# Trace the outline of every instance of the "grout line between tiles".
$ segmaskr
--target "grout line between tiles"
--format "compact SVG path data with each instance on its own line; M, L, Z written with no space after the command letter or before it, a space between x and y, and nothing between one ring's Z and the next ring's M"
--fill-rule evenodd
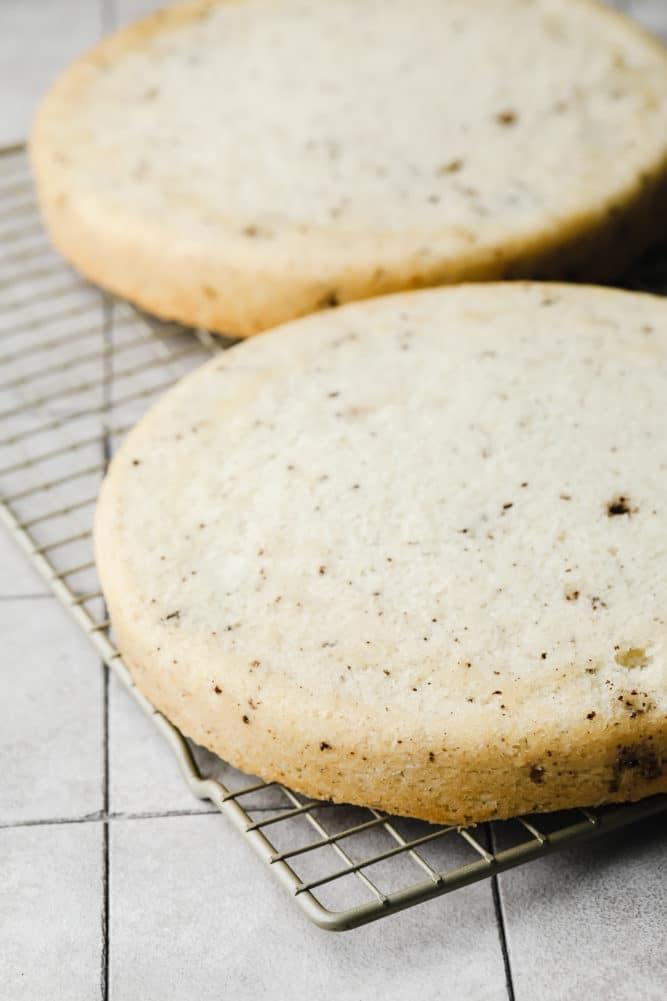
M497 872L491 876L491 888L495 915L503 961L508 1001L516 1001L507 937L504 910ZM495 841L493 825L490 823L485 824L487 836L487 846L495 856L497 848Z
M118 813L111 814L109 819L112 821L128 821L151 819L162 819L174 817L195 816L214 814L219 812L215 806L210 807L212 808L187 810L155 811L150 811L128 814Z
M101 811L87 815L71 817L50 817L12 821L0 821L0 830L19 829L40 826L52 826L91 823L111 823L127 821L135 821L212 815L221 813L215 805L197 809L179 809L156 811L134 812L110 812ZM245 807L251 814L267 813L276 813L285 807L275 806Z
M14 595L0 595L0 602L7 601L19 601L43 599L47 598L55 601L55 597L52 593L45 592L41 593L37 593Z
M110 884L109 823L109 670L108 665L102 662L103 680L103 812L103 854L101 926L102 938L100 979L102 1001L108 1001L109 989L109 906ZM108 298L102 294L99 299L103 315L101 331L103 348L102 373L104 416L108 413L111 397L113 374L111 351L113 344L113 306ZM102 457L105 473L111 457L111 448L110 435L105 421L101 439ZM107 610L105 602L103 616L107 619Z
M505 920L497 873L491 877L491 887L503 961L508 999L508 1001L516 1001L516 997L514 987L506 933Z
M102 1001L108 1001L109 987L109 825L108 818L104 817L102 825L102 864L103 868L102 875L103 892L101 916L101 929L102 941L101 945L100 992Z
M195 816L214 814L220 812L213 806L209 809L161 811L138 813L110 813L105 815L103 811L94 814L77 817L63 817L43 818L20 821L12 821L0 822L0 830L11 830L42 826L52 826L94 823L106 824L121 821L137 821L151 819L164 819L172 817Z
M0 830L18 829L42 826L50 826L91 823L101 821L101 813L95 813L77 817L65 817L43 818L14 821L6 821L0 822Z
M101 0L101 21L102 33L105 35L114 30L118 27L118 19L116 5L116 0Z

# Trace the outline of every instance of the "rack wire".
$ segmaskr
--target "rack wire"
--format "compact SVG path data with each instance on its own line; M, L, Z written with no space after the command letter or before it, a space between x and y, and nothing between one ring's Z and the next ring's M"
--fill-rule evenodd
M310 920L328 930L350 929L644 817L667 807L667 797L656 797L635 805L540 816L474 827L435 826L381 812L312 801L283 786L245 776L187 740L138 692L114 643L94 567L92 551L92 517L99 484L119 440L154 399L184 373L230 343L210 335L152 321L83 282L51 251L37 214L25 151L16 147L0 154L0 517L113 671L168 741L195 796L212 801L256 851ZM648 273L648 284L665 286L665 262ZM636 288L647 284L640 274L631 281Z

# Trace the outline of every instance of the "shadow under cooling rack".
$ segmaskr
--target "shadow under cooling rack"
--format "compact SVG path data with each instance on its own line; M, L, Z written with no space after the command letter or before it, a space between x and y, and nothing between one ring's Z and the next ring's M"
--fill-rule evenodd
M310 801L279 784L267 784L247 776L184 739L138 692L113 642L92 558L92 517L101 478L119 440L164 389L229 342L176 326L154 323L81 281L51 250L38 218L25 152L16 148L0 156L0 517L112 669L170 743L192 792L212 801L257 852L308 917L324 929L339 930L352 928L664 809L667 797L601 810L579 810L468 828L436 826L368 810ZM649 284L665 284L665 264L650 271Z

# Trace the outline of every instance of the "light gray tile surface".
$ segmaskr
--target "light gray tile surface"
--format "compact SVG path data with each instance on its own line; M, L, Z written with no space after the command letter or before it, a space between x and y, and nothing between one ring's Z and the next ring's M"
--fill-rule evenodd
M483 884L468 888L445 901L437 901L350 934L332 935L311 926L286 899L242 840L232 835L222 817L211 816L115 822L111 831L110 996L114 1001L134 1001L137 997L176 1001L188 996L203 1001L232 997L237 1001L299 1000L335 1001L506 1001L502 958L494 920L490 885Z
M13 144L24 140L28 132L38 100L57 74L73 59L95 43L101 33L101 4L92 0L1 0L0 5L0 63L3 87L0 121L0 145Z
M102 941L102 898L103 862L102 827L96 823L54 825L0 830L0 1001L96 1001L100 996Z
M210 805L197 799L190 791L179 771L173 753L157 730L138 705L115 677L111 677L109 685L109 806L113 813L142 813L205 809Z
M113 0L113 13L115 22L118 26L122 26L132 21L145 16L168 5L162 0Z
M664 0L627 0L627 6L628 12L650 31L667 41L667 5Z
M0 635L2 639L2 668L0 672L0 824L38 819L80 817L98 812L102 808L103 710L102 675L98 659L86 638L52 596L36 600L5 600L0 602Z
M16 596L41 595L48 595L48 586L7 532L0 526L0 598Z
M613 1001L663 1001L667 995L667 814L614 834L598 842L536 862L501 876L500 881L516 1001L563 1001L568 998Z

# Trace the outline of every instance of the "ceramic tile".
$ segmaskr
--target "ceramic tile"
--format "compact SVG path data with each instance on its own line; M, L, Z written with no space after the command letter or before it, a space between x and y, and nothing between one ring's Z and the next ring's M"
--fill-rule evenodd
M97 0L60 0L56 3L45 3L40 0L24 0L9 2L4 1L0 6L0 64L3 68L3 113L0 117L0 145L14 144L26 138L38 99L61 70L71 61L96 42L101 30L101 2Z
M662 0L628 0L629 11L641 24L667 42L667 4Z
M47 555L58 574L89 563L92 559L92 546L90 536L80 539L78 534L92 531L93 503L85 508L72 512L70 516L32 526L29 530L37 547L52 543ZM51 594L50 588L41 577L32 571L29 558L22 553L4 529L0 527L0 597L25 594ZM68 580L73 592L79 594L95 592L99 586L94 570L90 569L70 574ZM97 480L93 485L93 500L97 490ZM73 537L75 541L64 544L57 544ZM1 562L6 552L8 557L6 563ZM12 572L16 566L16 575ZM34 587L31 581L37 581Z
M0 526L0 598L34 595L48 595L48 586L40 575L31 565L28 559L18 546L4 526Z
M88 640L53 598L0 601L0 633L4 646L0 679L0 824L48 818L70 818L93 814L102 809L103 739L103 680L98 658Z
M97 822L0 830L0 1001L93 1001L100 996L102 885L102 827Z
M233 996L235 1001L288 998L327 1001L375 1001L389 997L394 1001L506 1001L504 975L489 884L477 885L404 914L342 935L332 935L310 925L222 816L213 815L114 822L111 829L110 962L110 1001L134 1001L135 997L216 999Z
M516 1001L561 1001L565 998L603 998L607 1001L664 1001L667 978L667 813L584 846L524 866L500 876Z
M211 806L208 802L198 800L189 789L180 772L175 756L159 732L120 682L112 675L109 686L109 805L112 813L148 813L205 809Z
M122 26L147 15L165 6L164 0L113 0L114 18L114 23L118 26Z

